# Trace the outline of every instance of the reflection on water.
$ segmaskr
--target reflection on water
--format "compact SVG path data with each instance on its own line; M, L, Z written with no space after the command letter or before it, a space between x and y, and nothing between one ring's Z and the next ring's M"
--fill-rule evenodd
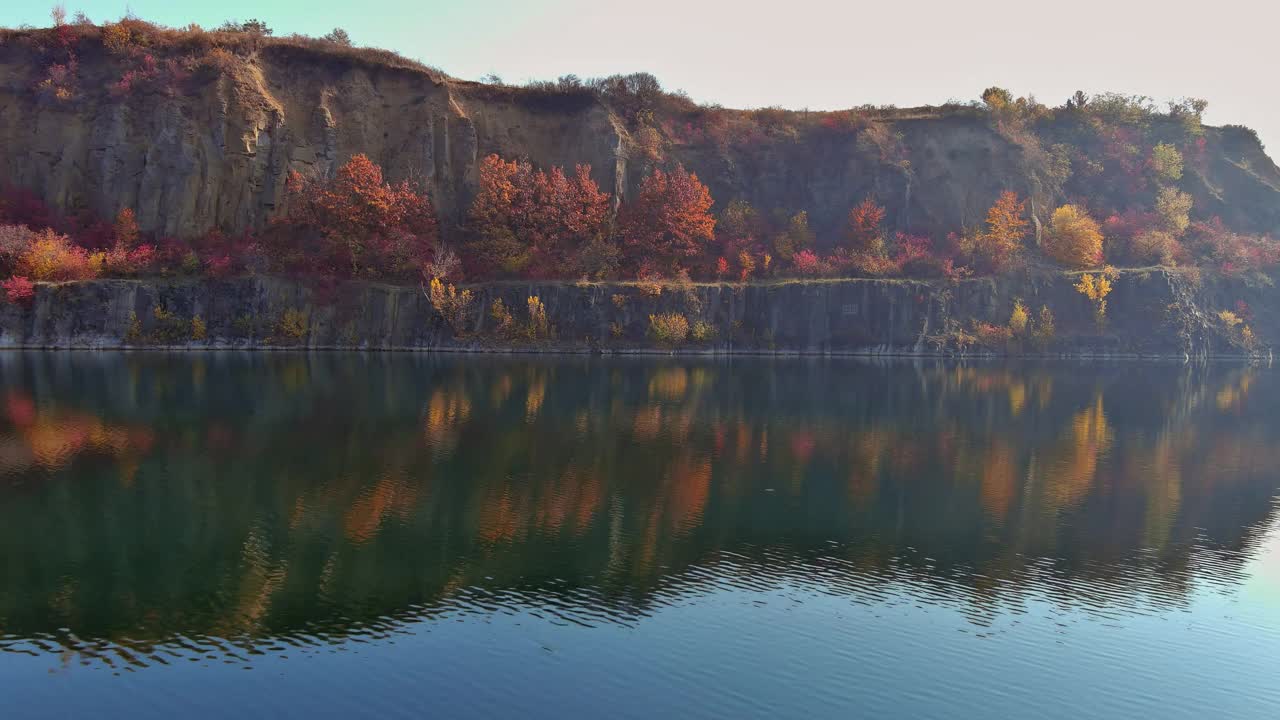
M142 671L184 660L258 667L265 661L443 628L444 620L529 618L548 627L650 633L737 596L760 607L733 611L734 628L775 622L779 594L798 607L829 602L915 616L936 605L960 614L963 634L1005 632L1025 614L1089 619L1145 637L1138 618L1193 613L1203 597L1231 597L1263 558L1279 483L1280 427L1273 420L1280 393L1272 370L1237 366L877 364L853 361L646 361L345 355L6 354L0 362L0 651L55 659L53 666ZM1273 659L1280 659L1274 627L1265 627Z

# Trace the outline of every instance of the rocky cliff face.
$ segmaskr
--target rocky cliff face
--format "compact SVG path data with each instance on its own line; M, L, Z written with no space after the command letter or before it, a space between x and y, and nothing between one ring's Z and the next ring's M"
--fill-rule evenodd
M745 285L703 284L657 288L635 284L499 283L472 287L473 298L457 324L438 314L420 288L356 284L323 292L293 282L261 277L226 280L111 280L39 285L31 308L0 304L0 347L343 348L393 350L660 351L888 354L924 355L938 353L953 318L1005 325L1017 297L1033 310L1048 305L1057 317L1057 338L1047 350L1050 354L1178 356L1242 355L1245 351L1213 321L1210 309L1243 299L1258 308L1257 327L1275 328L1280 302L1275 290L1222 285L1194 285L1176 273L1155 271L1125 273L1115 281L1104 334L1096 328L1090 304L1073 289L1070 275L1027 277L1010 281L975 280L956 283L874 280L854 280ZM554 335L534 340L500 333L490 312L496 299L512 310L516 327L527 324L526 300L533 295L543 302ZM706 337L673 344L659 343L650 333L651 315L677 314L692 324L705 323ZM1011 351L1034 351L1028 343Z
M536 91L456 81L435 73L280 44L242 48L162 89L157 82L122 93L109 91L137 60L108 53L92 31L77 41L74 86L65 100L35 90L53 62L37 34L12 33L0 46L0 178L33 189L61 210L87 208L107 218L123 207L133 207L144 230L172 236L195 235L216 227L231 233L260 226L282 203L284 179L290 170L328 172L355 153L367 153L393 179L413 178L426 183L450 233L463 217L476 181L477 159L490 152L529 159L541 166L589 163L600 186L622 197L653 164L681 162L701 176L721 203L741 197L764 209L808 210L815 230L834 230L852 204L871 193L889 207L892 227L917 232L945 232L976 225L999 191L1010 188L1032 198L1037 214L1067 194L1046 181L1027 149L997 131L990 119L973 112L927 110L869 114L869 126L858 132L825 129L814 122L795 132L801 113L751 115L750 133L729 142L678 113L661 114L638 126L634 114L587 92ZM1204 161L1190 165L1186 182L1201 215L1221 215L1240 231L1280 232L1280 173L1253 137L1240 131L1207 129ZM146 48L161 63L191 60L190 47ZM715 122L742 122L749 114L722 110Z

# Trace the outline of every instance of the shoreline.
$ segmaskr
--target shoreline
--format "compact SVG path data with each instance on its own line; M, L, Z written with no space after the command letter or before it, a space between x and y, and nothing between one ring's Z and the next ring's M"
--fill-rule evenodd
M308 353L326 354L335 353L508 356L560 356L616 358L643 357L736 358L779 358L783 359L838 358L908 360L965 360L1074 361L1179 363L1220 362L1273 363L1273 354L1239 354L1217 353L1202 355L1167 353L1100 353L1092 352L1016 353L972 352L965 353L856 350L811 350L703 349L530 347L518 348L384 346L374 347L323 345L310 346L296 345L229 344L196 345L190 344L160 345L100 344L37 344L0 345L0 352L99 353L115 352L164 354L213 353Z

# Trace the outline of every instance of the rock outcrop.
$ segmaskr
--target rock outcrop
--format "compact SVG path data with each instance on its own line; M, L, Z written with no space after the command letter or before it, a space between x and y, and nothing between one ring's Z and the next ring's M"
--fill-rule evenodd
M122 92L111 90L137 60L108 52L94 30L77 37L74 89L62 100L36 90L53 60L39 31L11 33L0 45L0 179L30 188L61 210L87 209L107 218L123 207L134 207L143 230L171 236L191 236L216 228L233 233L258 227L281 206L288 170L328 172L355 153L366 153L393 179L414 178L428 187L449 232L456 231L475 188L478 159L489 153L528 158L539 166L590 164L601 187L623 198L653 163L682 163L700 175L721 203L740 197L763 209L808 210L813 229L832 235L853 203L872 194L889 208L892 229L935 234L976 226L998 192L1009 188L1031 198L1038 217L1069 193L1047 181L1036 156L972 108L867 111L859 128L826 126L805 113L683 110L656 109L643 120L592 92L503 87L456 80L425 69L368 61L281 42L242 47L213 64L201 61L188 46L146 47L157 63L195 63L195 70L164 87L157 81ZM1253 136L1241 129L1205 129L1202 159L1190 163L1183 185L1194 197L1198 216L1221 215L1236 231L1280 232L1280 173Z
M1047 353L1071 355L1197 357L1246 354L1237 339L1225 335L1209 309L1244 300L1259 309L1256 324L1275 328L1280 301L1275 290L1223 285L1195 285L1176 272L1126 272L1115 281L1105 332L1098 332L1090 303L1074 290L1072 275L1048 275L996 282L983 279L957 283L880 280L821 281L747 285L711 284L657 287L640 284L497 283L470 287L472 298L457 329L435 309L420 287L356 284L324 291L293 282L259 276L227 280L109 280L39 285L32 306L0 305L0 347L317 348L389 350L485 350L618 352L679 350L687 352L929 355L956 349L941 347L955 327L969 328L969 319L1005 325L1016 297L1034 312L1047 305L1056 315L1057 334ZM516 328L527 322L527 298L538 297L544 305L554 336L533 339L498 332L490 309L498 298L511 310ZM704 323L704 336L669 345L650 336L651 315L680 314L689 324ZM971 348L971 352L1038 352L1028 341L1005 348Z

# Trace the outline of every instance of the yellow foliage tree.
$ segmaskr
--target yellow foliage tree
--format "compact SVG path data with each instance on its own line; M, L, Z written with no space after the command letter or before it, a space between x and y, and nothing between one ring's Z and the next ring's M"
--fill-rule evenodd
M689 334L689 324L686 317L677 313L667 313L663 314L650 314L649 319L649 335L660 344L673 346L685 341Z
M1252 329L1248 325L1241 327L1241 341L1245 348L1251 351L1255 350L1257 345L1257 339Z
M1080 268L1096 267L1102 260L1103 237L1097 222L1093 220L1083 208L1070 204L1057 208L1052 217L1049 232L1044 243L1045 252L1052 258L1061 264L1069 267Z
M1192 197L1188 194L1172 188L1164 188L1159 191L1156 201L1156 211L1162 226L1166 231L1176 236L1181 235L1188 227L1190 223L1189 213L1193 203Z
M446 285L438 278L431 278L429 289L426 293L434 309L442 315L456 335L464 335L466 331L468 311L474 297L470 290L459 291L453 284Z
M1244 348L1252 352L1257 346L1257 338L1250 326L1244 323L1244 319L1232 311L1224 310L1218 313L1219 318L1226 327L1229 336L1236 335L1236 329L1239 328L1237 339Z
M1021 299L1017 299L1009 320L1008 326L1010 330L1015 337L1021 337L1025 335L1028 329L1030 318L1028 311Z
M528 296L527 305L529 320L527 331L528 338L532 340L549 338L552 334L552 330L544 305L538 296Z
M1164 143L1159 143L1152 149L1151 165L1156 174L1160 179L1171 182L1181 179L1183 172L1183 156L1174 146Z
M1107 267L1103 272L1096 276L1089 273L1083 274L1080 279L1074 286L1075 290L1087 298L1094 304L1095 321L1099 329L1105 327L1108 304L1106 299L1113 289L1112 281L1118 274L1113 268Z

